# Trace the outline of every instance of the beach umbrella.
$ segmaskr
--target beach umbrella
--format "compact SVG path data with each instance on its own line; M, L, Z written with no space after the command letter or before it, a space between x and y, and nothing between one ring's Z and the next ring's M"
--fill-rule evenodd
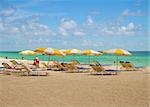
M48 55L49 56L49 60L50 60L50 56L64 56L66 55L62 52L54 48L37 48L37 50L36 48L34 52L36 52Z
M98 56L102 55L102 53L97 51L91 50L85 50L82 52L82 56L83 55L89 56L89 65L90 63L90 56Z
M113 54L117 56L117 60L116 63L117 61L116 65L117 63L116 69L118 69L118 56L128 56L132 54L128 51L123 49L118 48L116 49L112 49L103 51L104 54Z
M74 48L66 50L63 52L67 55L73 55L74 58L76 56L74 55L79 55L81 52L81 50L77 49L72 49Z
M33 51L35 52L43 54L42 55L42 56L46 55L43 53L46 48L44 47L39 47L41 48L37 48ZM44 56L43 59L44 61Z
M36 55L38 53L30 50L25 50L20 52L19 53L19 54L26 55Z
M66 55L65 53L66 51L66 49L60 49L62 50L58 50ZM63 57L63 62L66 60L64 58L66 57Z
M24 55L37 55L39 53L29 50L25 50L20 52L19 53L19 54Z
M64 53L67 55L73 55L80 54L81 50L77 49L67 49L69 50L64 50Z
M43 48L37 48L33 51L38 53L42 53L48 48L41 47Z

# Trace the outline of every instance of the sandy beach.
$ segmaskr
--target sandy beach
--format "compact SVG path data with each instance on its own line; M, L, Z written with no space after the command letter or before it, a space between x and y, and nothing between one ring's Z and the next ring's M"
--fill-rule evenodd
M55 71L51 71L50 76L24 76L6 75L0 74L0 101L1 107L57 107L148 107L149 97L149 79L150 75L149 68L146 68L139 71L133 71L121 72L117 75L91 75L88 73L67 73Z

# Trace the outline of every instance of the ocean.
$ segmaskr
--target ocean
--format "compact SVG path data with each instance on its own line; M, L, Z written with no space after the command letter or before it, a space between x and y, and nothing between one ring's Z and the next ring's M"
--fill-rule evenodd
M41 61L56 60L60 62L69 62L74 59L78 60L81 63L85 64L89 64L93 62L93 61L97 61L101 63L103 66L103 64L114 65L114 61L116 61L117 57L114 55L108 54L104 54L100 56L96 57L98 56L83 56L79 55L69 56L62 57L58 56L50 56L50 59L49 56L39 54L39 55L32 56L26 55L20 55L19 52L15 51L1 51L0 53L0 57L4 57L4 58L6 57L10 59L21 59L23 57L28 60L32 60L36 57L38 57ZM130 52L133 54L130 56L119 56L119 61L129 61L133 63L134 63L135 66L150 66L150 51L138 51L134 52Z

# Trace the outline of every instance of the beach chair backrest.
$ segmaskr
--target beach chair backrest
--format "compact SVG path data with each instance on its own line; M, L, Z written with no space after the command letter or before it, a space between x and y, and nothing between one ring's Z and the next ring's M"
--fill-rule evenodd
M104 68L101 66L91 65L91 66L93 69L94 70L98 72L104 71Z
M97 61L92 62L97 65L102 65Z
M42 64L47 68L49 68L49 66L44 62L40 63Z
M31 69L26 65L23 63L21 64L24 68L25 70L26 68L27 72L32 72L32 69Z
M14 65L15 65L19 64L14 60L9 61Z
M65 67L71 70L77 69L77 67L73 64L63 64Z
M72 62L71 60L72 64L75 64L73 65L81 64L76 60L72 60Z
M126 64L128 67L129 68L134 68L134 65L130 62L126 62Z
M1 64L5 67L3 68L9 69L13 68L9 65L10 64L4 63Z
M125 62L120 62L120 64L123 68L127 68L127 66Z

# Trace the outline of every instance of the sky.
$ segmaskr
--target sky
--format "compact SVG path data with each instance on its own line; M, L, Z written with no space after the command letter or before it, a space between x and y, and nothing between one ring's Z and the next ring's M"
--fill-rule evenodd
M15 51L26 50L28 49L33 50L39 47L47 47L61 49L66 49L75 48L83 50L87 49L91 49L101 51L108 49L119 48L125 49L131 51L148 51L149 49L148 45L150 30L149 26L148 26L150 19L148 16L149 14L148 0L0 0L0 51Z

